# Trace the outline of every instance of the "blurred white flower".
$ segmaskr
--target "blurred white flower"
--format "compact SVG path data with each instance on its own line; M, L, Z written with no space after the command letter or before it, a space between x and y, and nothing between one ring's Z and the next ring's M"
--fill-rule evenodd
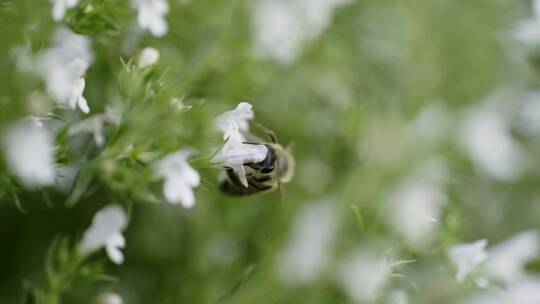
M448 108L438 104L430 105L422 109L418 114L413 123L414 130L418 137L423 140L429 142L437 142L443 139L448 132L451 121Z
M81 78L76 81L74 81L73 85L71 88L71 93L69 99L69 104L71 109L76 109L78 106L81 110L81 111L87 114L90 110L87 101L83 95L82 96L85 86L85 78Z
M89 109L86 100L82 95L85 85L84 75L88 67L93 60L93 54L90 45L90 40L84 36L75 34L65 28L60 28L54 33L53 46L43 51L38 58L39 68L47 86L47 91L55 100L59 104L71 107L73 109L78 106L83 112L88 113Z
M84 132L88 132L92 133L95 141L98 146L102 146L105 142L103 131L105 124L118 124L120 120L120 114L115 110L113 108L107 107L105 113L101 114L94 115L75 124L69 128L68 133L70 135L74 135L79 134Z
M402 290L397 289L390 292L389 292L386 303L389 304L406 304L410 301L408 301L408 296L406 292Z
M458 283L464 282L464 280L477 270L480 265L487 259L487 254L486 250L487 241L483 239L470 243L463 243L452 246L449 250L448 255L451 262L457 269L456 279ZM476 283L484 286L483 278Z
M520 176L522 171L522 153L521 148L513 138L510 133L510 122L504 116L504 114L493 105L484 105L471 111L468 115L463 127L462 134L463 143L475 164L484 172L494 179L503 180L511 180Z
M509 289L507 294L502 297L502 304L540 304L540 279L531 279L512 286Z
M33 116L32 115L28 117L30 120L34 125L35 126L39 128L43 128L44 126L43 121L48 119L46 118L41 117Z
M391 193L388 199L388 220L395 233L401 236L406 244L418 250L423 250L428 249L436 238L439 228L439 221L442 211L442 207L446 204L447 198L443 191L442 187L446 181L448 169L444 160L436 157L424 161L413 174L395 188Z
M392 272L392 265L387 261L386 257L370 252L359 252L352 255L342 266L340 274L340 281L343 288L347 293L354 303L372 303L376 301L387 284Z
M439 225L438 221L441 215L441 209L448 200L437 183L418 180L414 180L405 183L399 186L397 190L391 195L389 203L390 217L390 222L393 230L404 238L404 240L408 245L417 249L427 249L433 242L437 234Z
M51 0L51 1L53 5L52 16L53 14L53 20L57 21L61 21L64 17L67 10L76 6L77 5L79 0Z
M254 34L255 48L256 52L262 55L271 57L285 64L290 63L300 54L302 45L307 41L315 39L330 25L334 11L338 7L350 3L350 0L258 0L255 5L252 17L252 22Z
M122 298L119 294L112 292L109 292L101 294L98 300L98 304L122 304L124 303Z
M139 68L144 68L156 64L159 59L160 54L158 50L154 48L150 47L145 47L141 52L138 58L138 63Z
M93 219L92 224L85 232L80 245L80 250L83 255L88 255L104 247L109 257L114 263L119 264L123 263L124 257L122 251L119 249L125 247L125 240L122 233L127 226L128 220L125 212L120 205L110 205L105 207L96 213Z
M540 279L534 279L526 280L513 285L506 289L493 291L494 290L482 292L469 297L464 300L459 302L459 304L540 304Z
M193 188L197 187L200 183L200 175L190 165L187 160L192 153L192 150L182 150L169 155L157 163L157 174L165 179L164 182L163 189L165 198L169 203L176 204L180 203L186 208L192 208L195 204L195 198Z
M527 46L535 46L540 44L540 20L529 19L527 20L521 20L517 25L517 27L514 33L514 36L516 40Z
M53 185L55 180L53 145L53 137L48 130L38 126L31 120L27 119L16 123L9 128L4 138L4 143L7 165L11 172L17 176L29 188Z
M278 255L277 263L280 279L287 284L296 285L302 285L307 284L315 280L325 268L329 261L333 242L337 228L338 222L337 214L330 202L321 202L303 207L294 221L290 236L284 248Z
M532 18L523 19L518 22L517 27L514 32L514 36L517 40L525 45L534 47L540 44L540 5L538 0L532 0L532 11L533 15Z
M213 159L213 162L222 164L233 169L238 178L245 187L248 187L245 169L243 165L250 162L261 162L266 158L268 151L265 145L257 144L250 144L244 143L246 134L249 132L249 120L254 119L254 113L252 109L252 105L246 102L241 102L234 110L226 112L216 118L216 125L218 129L224 133L223 137L226 142L222 148Z
M169 12L169 6L167 0L134 0L133 2L135 7L138 11L138 23L141 28L149 31L153 36L160 37L164 36L168 30L168 25L165 19L165 15Z
M536 231L531 230L522 232L503 242L494 246L488 250L488 258L485 265L485 270L490 276L500 280L507 284L512 284L524 280L528 277L525 271L525 266L530 262L534 260L538 254L538 250L540 249L539 236Z

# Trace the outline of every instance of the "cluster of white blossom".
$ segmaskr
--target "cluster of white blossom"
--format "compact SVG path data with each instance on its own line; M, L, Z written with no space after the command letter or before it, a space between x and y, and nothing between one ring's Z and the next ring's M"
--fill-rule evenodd
M532 16L519 22L515 31L514 35L517 40L527 46L534 47L540 45L540 0L532 0Z
M72 109L78 108L85 113L89 113L90 109L87 102L83 94L86 84L84 77L87 69L94 59L94 55L91 48L91 43L90 39L84 36L75 34L66 28L60 27L55 33L53 37L53 45L41 53L38 59L40 72L46 83L47 87L47 91L56 102L61 105L68 106Z
M128 220L124 210L118 205L109 205L96 213L92 222L92 225L85 232L80 245L80 250L81 254L86 255L90 254L104 248L106 249L107 254L112 261L117 264L121 264L124 259L123 252L119 249L125 247L125 239L121 233L127 228Z
M31 188L53 185L55 180L55 164L53 146L54 141L53 136L47 129L35 123L29 119L25 119L14 124L8 129L4 137L4 144L7 163L10 170L27 186Z
M502 284L503 290L498 291L491 289L485 289L464 303L528 303L523 299L540 299L540 289L527 287L537 286L540 278L527 272L526 266L539 256L540 244L540 236L536 230L527 230L487 249L487 240L479 240L472 243L455 244L448 252L450 261L457 268L456 281L463 282L468 278L472 278L478 286L484 288L494 284L498 285Z
M138 23L141 28L149 31L153 36L160 37L164 36L168 30L168 25L165 19L165 15L169 12L169 6L167 0L134 0L133 3L138 12L138 18L137 16Z
M342 6L351 2L350 0L257 0L255 4L252 19L254 35L255 51L259 54L271 57L283 63L290 63L295 60L301 52L303 44L317 38L331 23L334 11L337 7Z
M164 195L165 199L170 203L174 204L181 203L184 207L189 208L193 207L195 204L195 197L192 189L200 185L200 176L189 164L187 160L193 152L190 150L181 150L177 152L169 155L160 161L158 162L156 170L157 174L165 179L163 187Z
M412 248L419 250L425 250L430 248L433 244L437 236L439 229L439 221L442 213L442 209L447 202L447 198L442 189L445 178L439 176L445 174L446 170L445 164L433 159L431 162L428 161L417 175L401 183L391 195L388 202L388 211L389 223L395 233L401 236L406 244Z
M54 20L57 21L61 21L64 17L67 11L68 10L75 7L78 4L79 0L51 0L53 6L52 15Z
M510 132L511 128L511 123L510 119L497 104L488 102L472 109L467 114L463 125L462 136L464 145L474 162L482 172L495 179L507 181L517 179L522 173L522 153L520 145L514 140Z

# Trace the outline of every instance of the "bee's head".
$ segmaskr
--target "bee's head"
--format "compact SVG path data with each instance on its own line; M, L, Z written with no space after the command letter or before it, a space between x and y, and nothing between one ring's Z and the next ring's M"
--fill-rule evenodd
M284 148L278 144L272 144L276 155L276 160L275 164L280 183L286 183L290 181L294 175L295 161L291 150L291 146Z

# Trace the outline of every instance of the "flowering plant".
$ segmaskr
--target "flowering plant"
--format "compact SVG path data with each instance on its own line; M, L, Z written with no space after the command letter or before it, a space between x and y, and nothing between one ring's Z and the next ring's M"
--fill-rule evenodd
M0 2L0 242L0 303L72 304L173 303L537 303L540 296L539 226L540 84L540 1L448 1L266 0L240 1L188 0L21 0Z

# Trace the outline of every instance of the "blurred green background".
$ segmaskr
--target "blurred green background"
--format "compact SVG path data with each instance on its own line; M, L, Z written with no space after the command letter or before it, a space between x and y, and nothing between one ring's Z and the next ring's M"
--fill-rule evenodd
M86 115L53 106L52 98L44 97L48 111L63 119L46 121L56 133L56 163L79 167L91 180L80 196L51 187L37 190L26 189L10 174L4 157L0 164L0 303L23 303L25 286L44 285L44 258L53 239L60 234L76 241L90 224L93 214L106 204L119 203L129 209L130 221L126 234L125 264L118 266L108 262L102 253L91 258L102 262L106 273L118 278L115 282L75 283L63 297L65 303L91 303L102 291L116 291L129 303L354 303L340 282L339 266L354 250L371 248L396 260L415 260L396 269L403 277L392 276L376 298L365 302L390 303L390 291L397 289L407 292L409 303L454 303L477 290L473 283L457 284L445 253L452 244L485 238L493 244L525 229L539 228L540 200L538 165L540 153L539 139L518 128L522 97L540 86L534 48L513 39L518 23L533 16L529 1L491 0L346 1L332 8L328 22L319 33L298 42L299 53L289 63L255 51L256 31L254 12L262 1L169 0L168 32L164 37L155 37L137 28L136 11L128 0L81 0L59 24L51 19L51 2L32 0L0 0L0 129L27 115L37 115L31 96L46 94L44 81L34 73L21 70L16 63L23 45L33 57L51 45L52 34L61 25L90 38L95 58L87 72L85 94L93 114L103 112L108 104L124 106L122 124L105 128L106 146L95 146L91 135L69 136L66 130ZM142 153L151 152L161 156L187 146L194 147L202 158L211 156L222 145L212 120L221 113L234 108L239 101L252 102L258 122L273 130L283 145L293 143L297 166L294 180L276 192L241 198L227 196L219 192L218 169L194 163L204 182L196 191L197 204L192 210L168 204L160 197L161 184L151 179L150 166L137 160ZM396 188L434 160L445 168L440 188L446 199L437 220L438 228L428 246L411 246L387 220L393 206L389 201ZM460 140L469 110L492 101L510 122L509 133L522 148L522 175L501 181L480 170ZM303 212L322 202L337 214L324 268L306 283L291 283L280 274L282 255ZM146 75L130 68L143 47L155 47L161 55L158 62ZM182 100L182 107L171 103L171 99ZM264 26L275 26L271 20Z

